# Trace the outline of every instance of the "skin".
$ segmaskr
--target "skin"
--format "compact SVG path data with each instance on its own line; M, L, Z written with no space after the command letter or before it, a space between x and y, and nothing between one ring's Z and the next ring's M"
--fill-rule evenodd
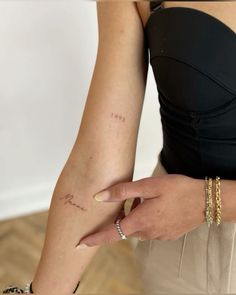
M138 237L143 239L176 240L188 232L200 226L201 224L206 222L205 217L205 194L204 190L205 184L205 180L193 178L178 174L167 174L154 177L144 178L136 181L116 184L106 190L109 192L109 199L101 202L123 202L130 198L136 198L136 202L127 215L123 214L120 223L122 230L126 236L131 237L131 236ZM220 185L222 209L221 222L232 222L236 223L236 197L235 199L236 184L236 180L221 179ZM90 247L98 245L110 244L121 240L113 223L110 223L101 230L86 236L80 241L79 245L84 244ZM213 197L213 210L215 210L215 202ZM144 201L140 204L140 198Z
M117 203L104 205L94 200L93 195L111 185L125 181L131 181L133 176L138 132L144 98L148 65L147 64L147 54L144 50L144 40L142 23L134 2L100 2L96 3L98 11L99 41L96 61L79 131L70 155L59 177L54 190L50 206L44 245L42 251L40 260L33 278L33 291L37 294L46 294L55 295L72 294L86 267L98 250L99 246L84 251L76 247L82 237L99 229L108 224L118 216L123 204ZM64 196L70 196L67 200Z
M203 180L198 180L182 175L169 175L132 182L138 133L145 91L148 66L147 53L144 48L143 19L140 15L148 15L144 10L140 11L135 3L130 1L97 1L99 37L97 56L93 74L78 134L71 152L56 183L50 206L44 244L38 266L33 279L33 289L35 294L44 294L57 295L72 294L86 267L102 244L121 240L113 224L117 217L123 215L122 210L125 200L132 196L142 196L146 200L142 203L137 202L124 222L122 227L127 234L151 238L155 237L174 238L199 225L203 220ZM235 181L223 180L222 184L224 213L224 220L235 218L236 204L233 197L236 186ZM119 201L105 203L96 201L93 197L96 193L119 184L115 189L115 195ZM96 241L99 245L82 249L76 246L89 234L104 232ZM161 217L162 221L150 232L152 225L157 224ZM180 218L182 214L186 214L187 222ZM178 226L174 223L178 215ZM145 221L149 228L144 227Z

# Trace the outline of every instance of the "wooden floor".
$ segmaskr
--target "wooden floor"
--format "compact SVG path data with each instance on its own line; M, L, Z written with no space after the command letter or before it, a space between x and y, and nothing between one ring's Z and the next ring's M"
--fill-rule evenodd
M25 283L31 281L35 272L39 260L45 234L48 211L43 212L0 222L0 292L10 284L14 284L18 286L23 287ZM138 294L142 293L139 277L136 270L134 257L130 240L122 240L110 246L101 246L83 274L83 278L77 291L76 294L85 294L89 293L95 294L99 293L108 294Z

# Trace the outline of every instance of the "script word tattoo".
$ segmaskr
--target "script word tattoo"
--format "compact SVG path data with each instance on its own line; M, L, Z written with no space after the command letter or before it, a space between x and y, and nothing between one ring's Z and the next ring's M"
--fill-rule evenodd
M82 207L74 202L72 201L74 197L72 194L66 194L65 196L59 197L60 200L64 199L65 200L64 204L68 204L74 206L83 211L88 211L83 207Z

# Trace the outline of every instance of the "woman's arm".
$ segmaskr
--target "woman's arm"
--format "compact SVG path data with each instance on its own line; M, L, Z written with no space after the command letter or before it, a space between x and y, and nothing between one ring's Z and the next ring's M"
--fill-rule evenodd
M99 247L81 249L75 248L82 237L96 230L101 226L115 219L123 204L124 203L107 204L99 203L93 199L93 195L115 183L132 180L133 174L138 132L145 91L148 65L148 57L144 39L142 22L139 16L135 2L115 2L97 2L97 10L99 33L99 42L96 62L83 115L78 135L69 157L59 177L54 190L50 206L45 239L40 261L33 282L33 292L39 294L48 294L50 289L50 295L72 294L84 270Z

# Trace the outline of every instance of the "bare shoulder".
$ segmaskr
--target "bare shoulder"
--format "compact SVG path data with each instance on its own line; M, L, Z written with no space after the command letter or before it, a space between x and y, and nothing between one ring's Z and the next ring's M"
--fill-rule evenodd
M117 26L121 29L127 26L136 27L140 25L144 26L149 14L149 1L118 1L109 0L105 1L97 1L97 8L98 24L100 27L104 27L107 25L113 29Z
M143 5L140 11L140 5L135 1L114 1L100 1L96 2L97 8L98 34L98 40L99 44L98 51L99 55L107 58L108 60L109 55L111 60L117 60L117 66L122 62L127 65L131 63L134 65L138 65L144 61L147 62L147 49L144 45L144 39L143 20L141 14L143 15Z

